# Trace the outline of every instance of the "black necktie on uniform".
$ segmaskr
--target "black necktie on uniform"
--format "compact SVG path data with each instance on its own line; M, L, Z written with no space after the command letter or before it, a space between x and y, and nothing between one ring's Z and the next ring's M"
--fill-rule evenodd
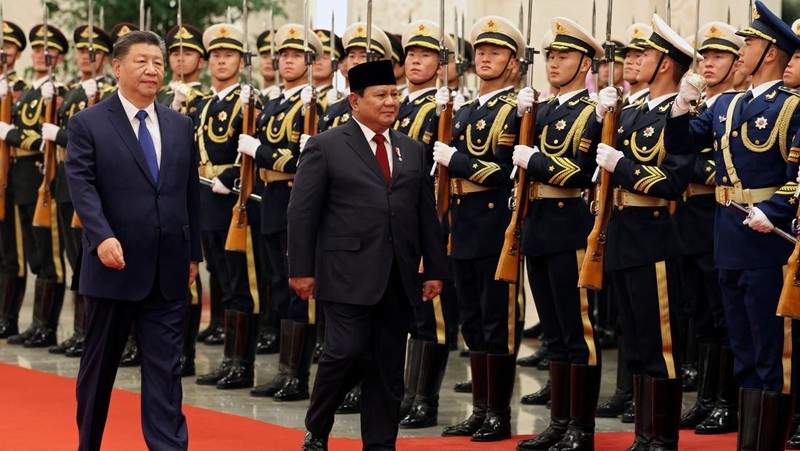
M753 98L753 94L752 90L747 90L743 97L739 100L739 104L737 106L736 118L737 120L742 117L747 106Z

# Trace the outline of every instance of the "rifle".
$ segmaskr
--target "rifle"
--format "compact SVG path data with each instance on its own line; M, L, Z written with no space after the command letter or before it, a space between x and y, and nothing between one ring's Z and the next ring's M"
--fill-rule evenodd
M435 190L436 206L437 212L440 222L443 222L446 215L449 209L450 197L450 176L448 167L440 163L432 167L431 172L437 171L435 182ZM446 106L440 113L438 125L438 140L448 144L452 142L452 135L453 101L451 96ZM445 47L444 6L444 0L440 0L440 25L441 29L440 38L440 64L443 68L444 86L448 87L448 73L449 57L450 51Z
M308 11L308 0L304 0L304 47L305 63L307 68L308 86L311 86L313 91L312 99L305 111L304 120L304 133L308 135L315 135L318 127L317 108L317 92L313 85L313 65L315 58L314 53L309 46L309 39L308 35L310 31L310 27ZM335 36L331 30L331 54L335 53Z
M254 165L253 158L241 153L240 175L236 188L239 188L239 197L232 210L232 217L225 244L225 251L246 252L247 244L248 227L247 202L254 189ZM250 135L255 132L255 96L252 89L246 105L243 106L243 117L242 134ZM243 0L243 13L244 65L248 72L248 84L252 85L252 55L249 50L247 30L247 19L248 13L247 0Z
M5 210L6 200L5 196L8 178L10 145L4 140L0 142L0 221L5 221ZM13 91L11 82L8 78L8 56L2 48L0 48L0 64L2 64L3 76L7 83L8 89L7 95L0 103L0 121L7 123L11 123L11 112ZM0 43L4 42L4 36L3 27L0 26ZM2 6L0 3L0 25L3 24L3 13Z
M800 244L796 243L793 251L788 260L787 264L788 268L784 273L784 281L776 312L778 316L786 317L794 319L800 319ZM792 231L796 234L798 233L800 224L800 208L798 208L795 219L792 224Z
M509 207L512 211L512 216L504 235L504 241L494 279L516 284L518 282L519 274L521 234L524 220L527 213L528 202L529 180L526 169L515 166L510 177L514 178L514 172L517 173L513 192L509 200ZM521 145L533 146L535 142L536 122L538 111L538 102L535 101L531 108L526 109L522 118L519 136ZM537 52L533 46L526 46L525 54L520 60L520 77L524 80L533 64L534 57ZM526 43L530 43L531 37L533 0L529 0L528 15L528 25L526 37ZM535 100L538 99L538 92L534 91ZM532 86L531 75L527 85Z
M55 178L56 166L56 143L52 141L44 141L44 159L41 169L43 176L41 184L38 190L38 195L33 217L32 222L32 226L51 228L51 207L53 200L51 186ZM44 1L43 41L43 45L45 57L45 61L48 71L48 82L52 84L52 65L51 56L49 53L47 15L47 0ZM45 114L40 123L45 123L58 124L56 113L56 98L58 93L54 92L53 96L46 105L45 110Z
M595 221L592 229L587 239L586 253L579 274L578 287L601 291L603 279L603 265L608 226L612 208L612 200L611 173L598 166L599 180L595 189L595 198L592 202L590 208L595 216ZM601 136L601 142L612 147L616 147L617 136L620 114L622 107L620 95L616 105L605 114L603 121ZM606 41L604 46L606 59L609 63L609 80L614 81L614 57L616 50L616 46L611 39L611 25L613 0L609 0Z
M210 187L214 186L213 185L213 180L199 175L199 180L200 184ZM256 194L250 193L249 199L259 202L262 202L262 197ZM231 189L231 193L238 195L241 192L239 188L234 187Z

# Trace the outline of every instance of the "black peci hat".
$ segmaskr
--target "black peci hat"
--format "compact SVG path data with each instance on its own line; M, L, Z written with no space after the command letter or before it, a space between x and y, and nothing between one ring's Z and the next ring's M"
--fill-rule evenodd
M348 76L351 92L361 91L371 86L396 85L396 80L394 76L393 65L391 60L386 59L359 64L348 71Z

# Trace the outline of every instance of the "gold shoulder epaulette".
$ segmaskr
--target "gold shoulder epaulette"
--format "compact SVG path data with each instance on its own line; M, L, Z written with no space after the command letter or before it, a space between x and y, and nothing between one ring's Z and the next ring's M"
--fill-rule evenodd
M623 107L623 110L626 110L631 108L635 108L640 106L641 105L635 102L633 103L632 103Z
M414 101L414 105L419 105L426 102L435 102L435 98L433 94L421 97Z
M800 90L784 86L782 86L778 88L778 89L783 92L800 97Z
M517 97L515 93L512 93L512 94L500 96L497 100L503 102L512 106L516 107L517 103Z
M597 105L597 101L587 96L583 96L585 97L581 97L579 100L593 107Z

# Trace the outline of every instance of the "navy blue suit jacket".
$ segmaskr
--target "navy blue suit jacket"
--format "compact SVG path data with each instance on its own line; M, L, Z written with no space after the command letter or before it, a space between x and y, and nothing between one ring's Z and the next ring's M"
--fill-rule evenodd
M93 297L135 301L144 299L152 290L157 279L163 296L167 300L184 299L188 296L188 270L190 261L201 261L200 224L197 163L193 148L193 127L190 119L159 104L155 105L161 136L161 162L158 183L154 181L132 126L126 115L118 94L114 94L96 105L75 115L68 125L69 137L65 164L73 205L83 224L83 252L79 284L81 294ZM96 247L110 236L120 240L126 267L121 270L107 268L97 256Z

